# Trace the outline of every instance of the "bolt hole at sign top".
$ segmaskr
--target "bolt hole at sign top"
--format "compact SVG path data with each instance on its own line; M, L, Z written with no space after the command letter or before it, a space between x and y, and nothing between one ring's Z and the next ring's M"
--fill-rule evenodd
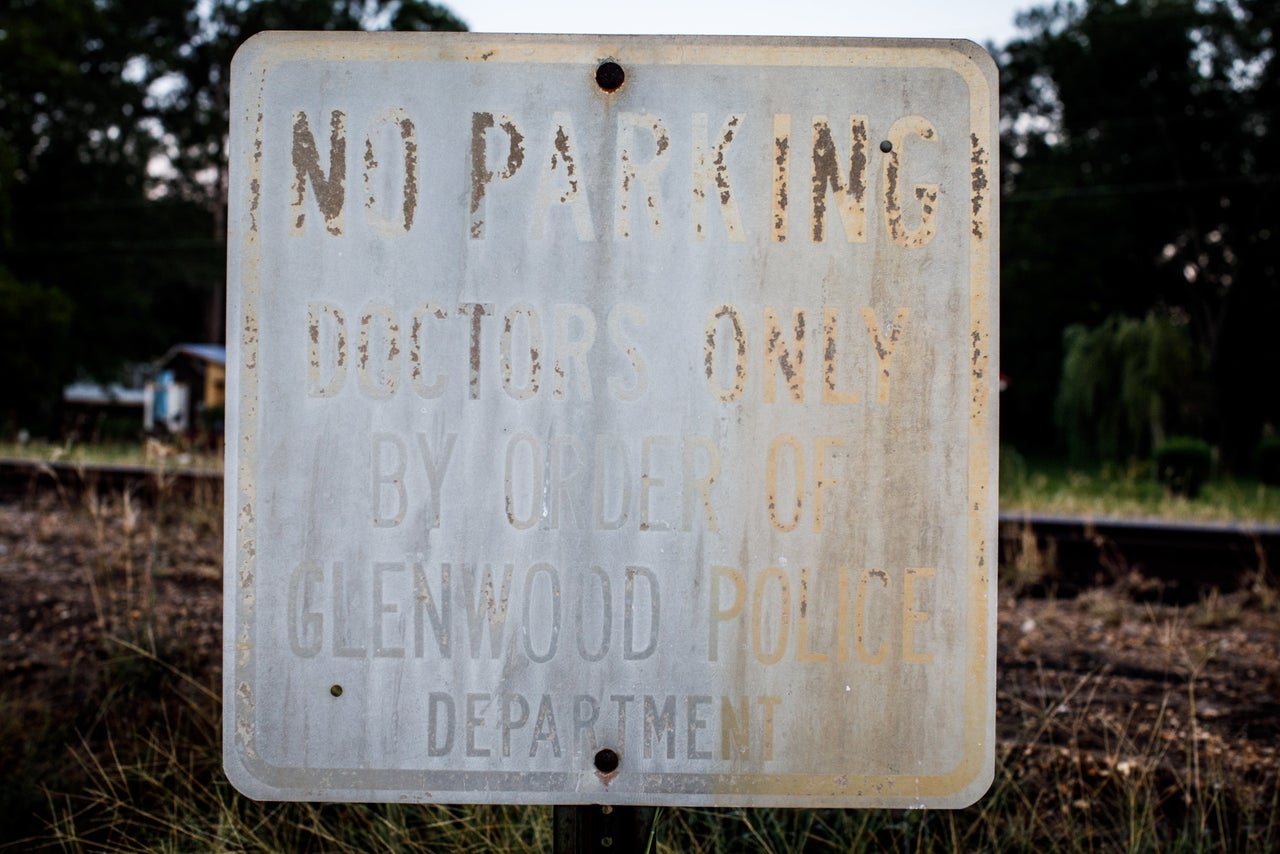
M607 92L614 92L622 86L625 80L625 72L618 63L611 61L604 61L598 66L596 72L596 80L601 89Z

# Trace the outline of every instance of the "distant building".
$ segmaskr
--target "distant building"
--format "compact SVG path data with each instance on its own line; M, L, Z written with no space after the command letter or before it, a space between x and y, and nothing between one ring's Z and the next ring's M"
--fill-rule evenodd
M223 345L185 343L176 345L154 364L154 379L146 384L144 396L143 427L148 432L162 431L176 433L195 431L220 434L223 428L223 409L225 405L225 373L226 351Z

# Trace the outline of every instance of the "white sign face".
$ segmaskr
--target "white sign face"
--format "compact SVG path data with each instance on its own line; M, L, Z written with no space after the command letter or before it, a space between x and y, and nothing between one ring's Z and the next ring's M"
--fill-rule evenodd
M984 793L993 771L997 413L996 71L989 57L970 42L583 36L271 34L248 41L233 64L230 227L226 569L225 767L246 794L268 799L812 806L962 806Z

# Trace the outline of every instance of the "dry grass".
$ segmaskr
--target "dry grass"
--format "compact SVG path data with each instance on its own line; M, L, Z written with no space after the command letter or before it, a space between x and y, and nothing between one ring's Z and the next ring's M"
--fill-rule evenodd
M84 604L84 631L97 641L14 690L0 686L0 838L11 839L12 850L107 851L478 851L529 852L551 848L552 813L549 807L273 804L249 801L234 791L221 772L220 645L208 609L178 612L166 605L177 584L218 597L216 567L221 510L214 494L142 504L132 494L99 495L27 509L0 537L6 553L40 568L62 559L79 590L65 590L68 610L76 593ZM1112 661L1054 670L1038 662L1023 681L1001 680L1000 729L995 783L981 802L961 811L662 809L655 841L658 852L764 851L768 852L851 851L1223 852L1280 850L1280 800L1275 761L1247 764L1212 724L1216 712L1204 700L1223 636L1277 601L1266 584L1233 598L1211 595L1196 606L1154 609L1129 602L1120 588L1093 593L1077 602L1047 603L1032 613L1040 620L1073 618L1085 632L1156 639L1170 672L1159 696L1133 702L1115 685ZM1002 608L1002 651L1047 630L1018 610L1017 589L1043 582L1052 557L1024 550ZM1040 662L1034 650L1018 659Z

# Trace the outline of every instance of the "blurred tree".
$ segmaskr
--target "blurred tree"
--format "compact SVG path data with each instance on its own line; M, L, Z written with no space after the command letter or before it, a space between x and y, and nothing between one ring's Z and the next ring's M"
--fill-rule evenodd
M147 163L156 152L156 141L148 129L142 59L173 21L174 4L149 0L127 4L102 0L13 0L0 7L0 162L5 166L0 191L0 260L9 304L0 319L5 388L19 391L8 406L30 407L37 387L45 401L55 400L77 365L105 371L149 340L147 324L153 290L166 279L152 280L156 270L134 245L153 223L146 191Z
M1120 460L1133 456L1145 457L1174 433L1199 432L1203 427L1205 392L1203 365L1185 319L1153 311L1140 320L1115 314L1094 328L1074 324L1065 330L1062 378L1057 399L1057 420L1066 437L1073 458Z
M1098 328L1111 314L1140 318L1152 311L1182 315L1214 382L1212 429L1230 462L1249 450L1265 422L1280 419L1280 399L1256 379L1280 369L1280 351L1271 346L1259 322L1280 308L1276 276L1279 172L1273 127L1280 104L1276 4L1262 0L1090 0L1038 8L1019 18L1024 35L1001 51L1004 178L1002 297L1002 362L1014 381L1004 403L1003 429L1010 438L1025 445L1045 440L1063 359L1061 330L1075 323Z
M0 334L4 343L0 350L0 373L4 378L4 395L0 399L0 434L15 432L20 426L50 418L53 403L47 393L50 387L58 388L74 367L67 358L72 307L69 299L58 290L15 280L7 269L0 267Z

